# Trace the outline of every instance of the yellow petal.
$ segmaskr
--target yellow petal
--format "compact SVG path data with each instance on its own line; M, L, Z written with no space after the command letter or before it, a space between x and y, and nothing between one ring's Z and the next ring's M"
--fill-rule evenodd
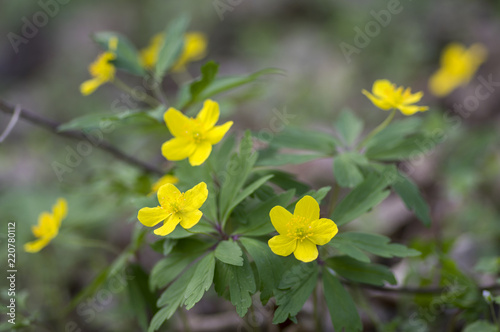
M459 83L455 78L447 73L443 70L439 70L430 77L428 86L431 93L438 97L442 97L447 95L457 87Z
M372 90L373 94L379 98L383 99L391 96L394 92L394 86L390 81L385 79L380 79L382 80L376 80L373 85Z
M292 214L287 210L281 206L276 206L271 209L270 214L270 218L272 223L274 227L278 232L278 233L283 235L287 234L288 230L287 224L291 221L292 217Z
M54 223L52 214L51 214L47 212L43 212L39 215L38 219L38 222L36 226L32 226L32 230L33 234L37 237L42 237L50 235L52 231L52 226Z
M203 214L200 210L197 210L186 213L183 213L180 223L181 226L186 229L189 229L198 223L201 218Z
M169 108L164 114L164 120L169 130L173 136L178 137L184 137L190 134L190 119L183 114L179 111L174 108Z
M93 78L84 82L80 85L80 91L82 95L86 96L91 94L100 86L104 83L103 81L97 78Z
M301 199L298 202L295 207L294 214L295 216L299 216L304 217L307 221L311 221L319 219L320 215L320 210L318 202L314 198L310 196L306 195Z
M176 161L177 160L181 160L186 158L193 154L197 146L191 141L187 139L183 138L174 138L162 144L162 153L164 157L168 160Z
M224 136L231 127L233 125L233 121L229 121L222 125L213 127L210 131L207 132L205 137L208 142L213 145L218 143Z
M137 218L144 225L148 227L150 227L154 226L167 218L170 214L168 211L160 207L151 208L147 207L146 207L139 210Z
M218 103L212 100L208 99L209 100L205 100L203 107L199 113L196 118L202 125L205 130L211 129L217 122L219 118L220 112Z
M204 203L208 196L208 192L206 182L202 182L197 185L191 189L185 192L184 197L184 209L187 211L198 210Z
M421 91L414 94L411 94L411 91L409 87L405 92L403 98L403 104L413 104L419 102L423 96L423 92L421 92Z
M167 219L162 226L154 230L154 234L161 236L165 236L171 233L179 223L182 219L176 214L171 214Z
M332 220L324 218L311 222L311 226L312 234L307 238L316 245L325 245L338 233L338 229L336 224Z
M63 198L59 198L56 203L53 207L52 212L53 210L53 217L57 228L59 228L62 220L66 217L67 213L67 201Z
M170 206L169 202L176 201L180 198L182 194L176 186L170 183L168 183L160 187L157 193L157 197L160 204L163 208L167 208L167 212Z
M314 260L318 257L318 251L316 245L310 241L306 239L302 240L304 241L297 241L297 245L295 250L294 253L295 258L301 261L306 262L310 262Z
M49 237L44 237L34 241L26 243L24 246L24 250L27 252L31 253L35 253L38 252L46 246L51 240L51 238Z
M424 111L428 110L428 107L411 105L412 106L401 106L397 108L401 111L401 113L407 116L409 116L414 114L420 111Z
M392 104L385 100L384 100L377 98L374 96L369 92L365 90L362 90L362 93L368 98L369 98L372 103L377 107L383 110L388 110L392 108L393 108Z
M207 40L204 34L197 32L193 32L189 33L186 33L184 41L184 47L183 51L171 69L173 72L177 72L185 70L186 64L190 62L202 59L206 55Z
M297 240L288 237L283 235L278 235L271 238L268 242L268 244L271 250L277 255L283 256L287 256L289 255L296 250L297 242Z
M164 185L169 183L174 184L178 183L179 179L172 175L169 174L165 175L152 184L151 189L152 193L154 193L158 191L160 187Z
M196 166L200 165L208 158L210 154L212 149L212 145L208 142L203 142L201 143L196 145L196 147L194 151L189 157L189 161L192 166Z

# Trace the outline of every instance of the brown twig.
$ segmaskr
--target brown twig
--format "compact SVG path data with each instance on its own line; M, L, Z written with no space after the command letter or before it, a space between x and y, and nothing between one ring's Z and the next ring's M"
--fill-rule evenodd
M33 124L46 129L56 135L77 140L89 140L89 138L80 131L73 130L65 131L58 131L58 127L62 124L58 122L25 109L22 109L20 113L21 118ZM116 158L141 169L149 173L153 173L159 175L163 175L165 172L158 168L124 153L109 143L103 140L98 144L95 145L100 149L107 152ZM9 114L14 114L16 108L0 99L0 111Z

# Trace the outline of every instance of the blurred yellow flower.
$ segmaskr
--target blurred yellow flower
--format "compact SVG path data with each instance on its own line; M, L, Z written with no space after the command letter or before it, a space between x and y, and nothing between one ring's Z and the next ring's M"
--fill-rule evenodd
M51 240L57 236L62 220L67 216L67 201L60 197L52 209L52 213L46 212L42 212L39 216L38 221L38 225L32 227L32 232L37 239L36 241L29 242L24 245L24 250L27 252L34 253L39 251L49 244Z
M467 50L464 45L456 43L451 43L445 47L441 55L441 67L433 74L429 80L429 88L431 93L439 97L446 96L458 87L466 85L472 78L479 67L487 59L487 50L482 44L474 44Z
M164 119L166 124L174 138L166 142L162 146L162 154L166 159L175 161L187 158L192 166L196 166L200 165L209 157L213 145L217 144L223 137L233 124L232 120L222 125L216 126L220 113L218 103L212 100L206 100L201 111L196 118L188 118L179 111L170 107L164 115Z
M171 184L175 184L179 182L179 179L172 175L169 174L165 175L152 184L151 189L151 193L156 193L159 189L162 186L169 183Z
M152 208L146 207L138 211L138 220L144 225L148 227L152 227L163 221L164 222L162 226L154 230L155 235L164 236L170 234L176 227L179 223L183 228L188 229L197 224L202 217L203 213L199 210L206 200L208 196L208 192L206 183L202 182L184 193L181 193L171 182L160 187L158 191L157 196L160 206Z
M268 245L275 254L282 256L288 256L293 252L296 259L305 262L309 262L315 260L318 256L318 250L316 245L325 245L337 234L338 230L337 226L332 220L324 218L320 218L320 212L319 205L313 197L309 196L305 196L297 202L293 215L287 210L280 206L274 207L270 212L271 222L279 234L268 241Z
M106 83L114 80L116 69L114 65L110 62L116 59L116 55L115 53L118 43L118 39L115 37L110 38L108 47L110 51L107 51L100 54L94 62L90 64L89 68L89 72L92 77L93 78L84 82L80 85L80 92L85 96L89 95L95 91L98 87Z
M200 60L206 56L207 42L207 38L203 33L197 32L190 32L185 34L184 39L184 45L183 50L179 57L172 67L171 70L175 72L186 70L185 66L190 62ZM148 69L152 69L156 65L160 51L164 41L164 33L159 33L152 37L149 45L145 48L141 50L140 55L141 61L143 66Z
M412 104L419 102L423 95L422 91L412 95L410 88L398 87L387 80L384 79L375 81L372 88L372 93L362 89L362 93L377 107L383 110L397 109L401 111L401 113L408 116L420 111L427 111L429 107L413 105Z

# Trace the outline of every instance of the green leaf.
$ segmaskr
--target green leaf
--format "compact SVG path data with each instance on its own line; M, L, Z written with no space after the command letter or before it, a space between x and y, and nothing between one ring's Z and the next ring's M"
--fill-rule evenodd
M241 198L247 191L240 193L253 167L257 158L257 153L253 152L252 151L253 142L250 133L247 131L242 139L240 143L239 153L233 153L229 162L231 166L226 168L223 174L220 174L223 179L220 195L220 213L223 224L224 225L231 212L234 207L234 202L237 197ZM256 186L254 190L258 188Z
M342 238L338 235L328 244L340 252L346 255L363 262L370 262L370 258L360 249L355 245L354 245L348 240Z
M363 327L361 320L351 296L345 289L337 278L327 269L325 269L323 275L323 282L325 299L329 310L332 323L336 331L350 331L348 332L362 331Z
M270 199L255 206L248 212L248 223L237 228L234 233L255 236L259 236L271 233L275 230L270 220L269 213L272 208L278 205L286 207L293 197L295 193L295 190L289 190L289 191L276 195Z
M426 202L423 198L418 188L408 177L401 175L400 174L392 184L392 186L395 191L401 198L405 204L408 209L414 212L418 219L426 226L430 226L431 222L430 209Z
M354 152L349 152L340 154L334 159L333 166L333 170L335 178L338 184L342 187L347 187L352 188L360 184L363 180L363 175L359 169L358 166L360 159L363 160L362 156Z
M237 266L243 266L243 259L242 255L243 255L242 251L238 244L229 239L225 241L221 241L217 246L215 252L215 257L224 263Z
M161 82L166 73L174 64L179 57L184 47L184 34L190 20L185 16L181 16L171 22L164 31L164 42L159 51L158 60L154 69L154 77L157 82Z
M60 125L56 131L61 132L71 130L84 130L108 128L116 123L133 123L135 124L139 122L156 123L157 121L149 112L139 111L125 111L117 114L107 113L97 113L87 114L73 119Z
M211 252L207 255L198 263L194 274L188 285L184 294L185 301L184 302L187 310L191 309L202 297L205 292L209 289L212 284L214 278L215 262L215 256L214 252Z
M314 198L319 203L321 203L323 199L324 199L331 189L331 187L330 186L326 186L316 190L312 190L308 192L303 196L308 195ZM301 199L303 197L302 195Z
M127 279L127 286L130 302L130 306L140 326L143 331L147 330L149 320L148 313L156 308L155 304L156 300L155 295L148 289L148 274L144 271L140 265L134 264L130 266L132 272L131 277Z
M324 154L277 154L260 159L257 162L257 166L273 166L292 165L305 163L314 160L329 157Z
M194 99L207 87L213 82L216 77L219 68L219 64L218 64L213 61L209 61L202 66L201 71L202 75L200 79L192 83L190 87L191 98Z
M480 320L468 325L464 328L463 332L498 332L498 327L495 325L487 321L483 320Z
M478 262L474 268L476 271L484 273L496 275L500 272L500 257L481 257Z
M278 148L288 148L298 150L316 151L321 152L329 156L336 154L336 147L339 145L336 139L331 135L317 131L303 129L296 127L286 127L284 130L276 134L269 142L271 146Z
M159 261L153 268L151 272L150 279L150 285L151 289L155 289L163 287L174 280L198 255L192 254L188 255L180 253L176 254L172 254L165 258Z
M367 149L367 152L371 152L375 150L382 149L396 145L403 140L408 136L414 134L421 128L422 124L422 120L416 117L412 117L407 119L394 122L390 124L383 130L377 134L369 141L365 145Z
M144 76L146 73L141 64L139 57L138 52L134 45L124 36L120 34L113 32L99 32L93 35L94 41L98 43L101 48L106 51L110 51L116 54L116 58L113 62L116 68L122 69L127 71L135 75ZM117 38L118 40L117 49L113 51L114 50L109 50L109 42L111 38Z
M363 122L358 118L356 116L352 111L348 109L344 109L341 113L339 117L335 126L340 135L340 136L344 143L348 146L352 146L361 133L363 129Z
M429 153L438 142L436 141L430 136L423 134L416 134L401 140L397 140L392 144L378 146L367 150L365 154L368 159L386 161L405 160L403 159L414 158L421 154Z
M412 249L400 244L391 243L389 238L381 235L357 232L346 232L337 235L330 243L333 247L338 247L342 248L346 244L368 252L378 256L387 258L398 257L411 257L420 255L419 251Z
M357 218L379 204L388 196L390 192L384 189L387 187L387 178L381 175L370 173L365 179L365 180L352 190L336 207L332 214L331 218L339 227Z
M236 266L227 264L217 261L216 266L216 276L214 280L216 292L222 296L227 291L226 288L228 288L228 295L231 302L236 308L237 313L240 317L244 317L252 303L251 295L256 292L256 286L254 274L247 257L243 255L243 266Z
M296 316L312 293L317 283L318 269L316 263L310 263L306 264L302 263L295 266L285 273L276 292L276 303L278 307L274 313L273 324L278 324L283 322L289 318Z
M326 264L333 269L336 273L345 278L352 281L357 282L379 286L383 286L386 281L393 285L398 284L392 272L385 266L377 264L361 262L361 261L345 256L336 256L326 260Z
M296 191L298 195L302 195L310 190L310 186L309 186L298 180L297 180L295 175L284 171L273 169L275 170L268 170L262 171L258 174L272 174L275 176L269 180L270 182L276 185L285 190L292 190L292 189Z
M278 286L281 280L284 271L291 267L292 264L295 264L295 260L291 257L284 258L278 256L272 252L267 244L251 238L242 237L240 240L243 245L255 262L259 276L259 289L261 293L260 296L262 302L265 303L274 295L274 291Z
M183 303L185 292L195 273L198 263L191 266L186 272L167 288L167 289L160 297L157 302L157 307L163 307L154 315L147 332L153 332L160 328L162 324L172 316L180 305Z

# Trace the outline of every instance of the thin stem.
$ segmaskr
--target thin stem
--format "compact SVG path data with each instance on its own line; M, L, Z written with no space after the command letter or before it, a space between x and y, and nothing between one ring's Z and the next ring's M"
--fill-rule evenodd
M357 149L363 148L366 143L367 143L377 134L387 127L394 117L396 112L396 109L392 109L392 110L388 117L378 126L367 135L359 145L358 143Z
M16 107L13 115L6 128L0 137L0 143L4 141L7 137L11 131L14 127L18 120L22 109L20 106L21 105L16 105Z
M322 331L322 326L320 318L319 311L318 306L319 308L318 299L318 287L317 284L313 291L313 313L315 325L315 330L318 331Z
M494 305L492 301L488 301L490 302L489 305L490 310L492 318L496 326L498 327L499 323L495 310Z
M330 200L327 211L327 218L330 218L331 214L332 214L337 203L338 198L340 191L340 187L337 182L335 182Z
M142 101L146 103L152 107L155 108L161 105L163 104L158 100L152 97L146 93L142 93L142 91L140 94L136 93L133 89L117 78L115 78L112 82L115 86L124 91L137 100Z
M184 308L180 307L178 311L180 317L183 324L184 331L188 332L192 332L191 331L188 319L185 310L184 312Z
M365 284L361 284L355 283L349 281L343 280L342 283L349 287L360 287L365 289L369 289L375 291L390 293L413 294L439 294L451 291L446 287L421 287L423 288L415 287L406 287L390 288L381 286L377 286ZM478 286L479 290L500 290L500 284L492 284L494 285Z
M153 88L153 93L158 100L165 106L167 106L168 102L168 101L165 95L162 91L160 87L160 84L155 84Z
M89 139L85 134L80 131L71 130L67 131L58 131L58 127L62 124L58 122L25 109L22 109L19 116L23 119L33 124L46 129L56 135L82 141L88 141ZM153 173L159 175L164 175L163 171L155 166L148 164L122 152L112 145L104 140L100 142L93 145L94 146L113 155L115 158L137 167L148 173ZM15 108L4 101L0 100L0 111L9 114L15 114Z

